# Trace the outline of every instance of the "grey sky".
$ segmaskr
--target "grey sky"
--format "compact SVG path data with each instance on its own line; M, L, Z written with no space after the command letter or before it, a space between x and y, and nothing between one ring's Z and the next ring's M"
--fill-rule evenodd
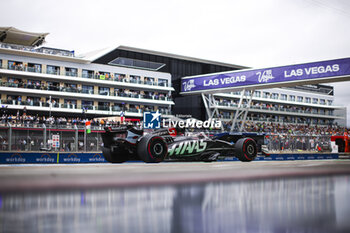
M128 1L110 0L62 0L58 1L42 0L2 0L2 7L0 18L1 26L13 26L19 29L36 32L49 32L46 46L75 50L77 54L112 46L124 45L224 62L253 67L265 67L346 57L350 57L350 1L345 0L209 0L192 1L188 0L171 1L153 0L136 0ZM350 116L350 82L335 84L336 104L348 106L348 116ZM350 118L347 125L350 126Z

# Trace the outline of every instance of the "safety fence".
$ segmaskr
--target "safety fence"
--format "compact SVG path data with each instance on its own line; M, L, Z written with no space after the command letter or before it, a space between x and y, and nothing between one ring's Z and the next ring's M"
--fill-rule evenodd
M331 141L331 135L311 135L307 136L297 135L289 135L285 134L283 135L266 135L264 141L264 145L266 145L268 149L271 153L284 152L282 153L295 152L332 152Z
M101 134L104 132L102 126L91 126L91 133L86 132L85 126L81 125L62 126L58 125L42 124L29 125L21 124L0 124L0 151L21 151L25 152L40 151L46 150L56 152L101 152L102 141ZM313 135L305 136L299 135L278 134L274 135L265 135L263 141L259 139L258 144L266 145L268 150L272 153L309 152L331 152L331 135Z
M21 124L8 124L4 125L0 125L0 151L21 151L25 152L36 151L46 151L69 152L101 151L101 146L102 142L101 135L103 131L101 127L91 127L91 133L87 133L85 126L77 125L73 125L70 127L62 127L54 125L37 124L29 126Z

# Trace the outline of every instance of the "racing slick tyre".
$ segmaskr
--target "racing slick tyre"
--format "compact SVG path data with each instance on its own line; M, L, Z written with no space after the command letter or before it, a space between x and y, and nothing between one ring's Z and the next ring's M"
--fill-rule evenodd
M235 156L241 161L245 162L249 162L255 159L257 155L257 147L256 143L253 139L249 138L242 138L238 140L235 145Z
M168 152L167 144L166 143L162 137L156 136L150 134L145 136L144 136L138 144L137 147L137 153L140 159L147 163L157 163L162 162L165 158Z
M117 155L111 152L111 149L109 148L102 147L103 157L104 155L105 160L111 163L122 163L128 160L128 157L125 155Z

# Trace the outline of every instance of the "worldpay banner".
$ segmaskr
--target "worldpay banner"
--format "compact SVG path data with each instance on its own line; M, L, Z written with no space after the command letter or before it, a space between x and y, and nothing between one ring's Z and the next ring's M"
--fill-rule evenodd
M331 77L350 75L350 58L344 58L346 59L341 59L318 62L309 63L294 65L270 68L258 69L254 69L243 71L235 71L227 73L216 74L192 77L183 77L181 83L181 92L186 93L197 91L216 89L220 88L241 87L252 85L269 84L302 80L307 80Z

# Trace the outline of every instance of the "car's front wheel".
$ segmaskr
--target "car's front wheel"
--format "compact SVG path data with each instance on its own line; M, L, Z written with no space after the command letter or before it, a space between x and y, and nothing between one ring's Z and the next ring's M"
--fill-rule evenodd
M167 144L166 143L162 137L150 135L145 135L138 144L137 147L137 153L141 160L142 160L147 163L155 163L162 162L165 158L168 152Z
M249 138L240 138L235 144L235 155L240 161L247 162L251 161L255 159L257 155L257 147L256 143L253 139Z

